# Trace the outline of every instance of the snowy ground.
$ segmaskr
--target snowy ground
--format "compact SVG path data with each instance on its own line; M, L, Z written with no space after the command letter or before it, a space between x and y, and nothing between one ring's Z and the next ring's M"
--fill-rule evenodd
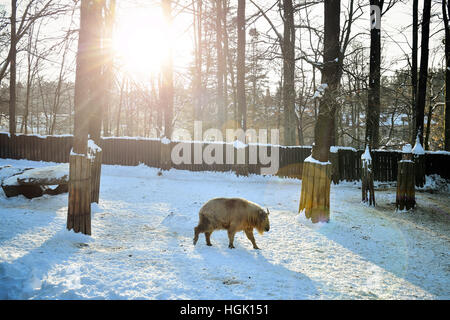
M0 299L450 299L450 200L447 193L417 193L418 209L413 212L394 212L395 190L391 188L376 193L377 208L369 208L361 205L359 184L345 183L331 188L331 223L314 225L297 213L301 181L258 176L238 177L230 173L193 172L172 170L158 177L156 169L143 166L131 167L103 165L102 171L100 203L93 206L92 237L66 231L67 194L30 199L22 197L8 198L0 190ZM242 232L236 235L235 249L229 250L226 231L218 231L212 234L212 247L207 247L202 234L196 247L191 244L201 205L210 198L219 196L230 197L234 196L245 197L270 209L271 230L262 236L255 233L256 242L262 250L255 250ZM49 163L1 159L0 166L10 164L16 167L36 167L50 165Z

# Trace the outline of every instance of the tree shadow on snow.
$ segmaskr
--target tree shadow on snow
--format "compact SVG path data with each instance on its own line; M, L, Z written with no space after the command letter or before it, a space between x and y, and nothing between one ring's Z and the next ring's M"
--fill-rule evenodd
M0 299L31 299L43 297L45 298L47 293L51 294L50 298L77 299L76 295L71 295L72 291L81 288L81 279L82 271L79 266L73 264L67 263L79 251L88 247L91 237L81 234L76 234L72 231L65 230L65 225L58 231L40 245L29 251L24 255L10 262L4 262L0 264ZM68 264L64 268L64 275L65 281L56 285L47 282L45 278L54 266Z
M332 215L330 223L314 229L323 235L359 256L364 260L372 263L397 277L401 278L426 291L441 298L449 295L446 284L445 255L436 256L425 239L417 238L406 229L406 222L394 217L400 213L393 211L383 211L378 207L367 208L363 215L368 215L363 219L357 216L361 214L361 208L349 207L344 212L337 210L342 215L349 215L344 219ZM383 281L383 275L375 268L366 274L368 285L377 285L377 281ZM437 271L439 266L442 271ZM434 263L434 267L429 266Z

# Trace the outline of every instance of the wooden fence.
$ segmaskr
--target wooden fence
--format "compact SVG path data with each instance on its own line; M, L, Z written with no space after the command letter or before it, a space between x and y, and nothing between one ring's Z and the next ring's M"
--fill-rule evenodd
M0 133L0 158L21 159L65 163L69 163L69 154L72 147L73 137L69 135L65 136L52 136L18 135L12 139L7 133ZM122 165L134 166L142 163L151 167L160 167L161 142L157 139L121 138L102 138L100 145L103 151L103 164ZM276 146L279 153L279 167L277 175L281 177L301 178L302 174L303 162L311 153L311 147L301 146L288 147L282 146ZM335 181L356 181L360 179L361 171L360 158L363 150L337 149L337 169ZM395 181L397 177L397 164L401 157L401 153L397 151L374 150L372 156L374 175L374 179L378 181ZM437 153L426 153L426 174L438 174L443 178L450 179L450 154L445 152ZM230 144L221 144L223 150L224 164L195 164L192 160L189 165L184 163L178 164L172 163L172 167L177 169L195 171L235 171L235 165L226 163L227 148ZM249 174L260 174L263 167L267 167L270 165L252 164L248 164L249 147L246 147L246 162ZM191 148L191 159L193 159L195 147L203 149L211 143L191 142L186 142L187 146ZM251 145L258 153L262 145ZM267 148L265 152L270 156L271 149ZM172 141L173 147L177 144Z

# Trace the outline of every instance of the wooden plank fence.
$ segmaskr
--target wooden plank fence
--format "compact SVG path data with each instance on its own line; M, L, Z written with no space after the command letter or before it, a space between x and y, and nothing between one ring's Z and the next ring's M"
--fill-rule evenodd
M64 163L69 163L69 154L72 147L73 139L72 135L56 136L19 135L12 138L6 133L0 133L0 158L20 159ZM141 163L151 167L160 167L161 142L157 139L123 138L102 138L100 145L103 151L103 164L135 166ZM279 168L276 176L301 179L304 160L311 154L311 147L305 146L288 147L284 146L275 146L279 153ZM360 157L363 151L346 148L337 149L337 174L336 181L360 181L361 169ZM397 181L397 164L401 157L401 153L397 151L374 150L372 156L374 175L374 180L381 181ZM234 165L226 163L227 148L234 148L231 144L220 143L223 151L223 164L194 163L194 148L201 148L202 152L211 143L193 142L183 142L189 145L191 152L191 163L172 164L173 168L177 169L195 171L234 171ZM450 179L450 152L427 152L425 159L427 175L437 174L446 179ZM258 163L249 163L249 147L246 147L246 162L249 174L260 174L261 168L270 166L260 164L258 155ZM250 145L258 154L262 145ZM271 149L267 147L265 152L270 156ZM172 142L172 147L178 143ZM235 151L235 160L237 156Z

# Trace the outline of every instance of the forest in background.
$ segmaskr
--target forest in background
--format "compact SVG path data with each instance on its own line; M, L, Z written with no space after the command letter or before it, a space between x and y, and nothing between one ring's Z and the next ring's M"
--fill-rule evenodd
M317 121L321 91L321 73L323 66L323 1L244 1L245 47L244 61L239 61L238 38L239 10L237 1L226 0L206 1L199 0L189 1L171 1L171 20L183 19L191 22L185 24L193 45L185 50L186 65L180 66L174 55L173 107L172 114L165 112L162 88L163 71L154 70L144 79L126 68L124 62L105 41L109 64L108 99L102 100L103 114L102 136L119 136L163 137L168 127L192 130L194 120L202 120L204 129L232 127L280 129L280 145L311 145L314 141L314 126ZM30 134L73 134L75 63L79 18L79 1L47 0L17 1L16 37L17 59L16 104L15 108L16 132ZM381 73L377 147L395 149L415 140L415 102L412 85L414 52L420 59L421 38L415 50L412 41L413 1L384 1L381 19L387 19L397 6L410 9L410 19L391 22L397 24L396 36L404 38L401 45L395 40L393 32L384 30L381 23ZM343 0L341 8L340 53L340 86L336 99L339 104L334 121L334 140L332 144L360 148L365 146L370 74L370 52L369 1L355 0ZM446 1L432 1L430 23L430 46L424 116L424 149L436 150L445 148L445 85L446 61L444 11ZM11 14L8 2L0 10L0 130L9 131ZM99 25L103 27L105 39L111 39L115 21L120 18L118 6L127 4L104 1L105 9ZM418 33L421 34L422 6L415 9L418 14ZM150 1L153 9L164 14L159 1ZM127 5L143 6L144 1L129 1ZM391 55L394 47L403 54ZM239 71L243 69L245 78L239 79ZM355 27L360 21L366 29ZM244 105L238 101L244 94ZM140 40L150 43L152 38Z

